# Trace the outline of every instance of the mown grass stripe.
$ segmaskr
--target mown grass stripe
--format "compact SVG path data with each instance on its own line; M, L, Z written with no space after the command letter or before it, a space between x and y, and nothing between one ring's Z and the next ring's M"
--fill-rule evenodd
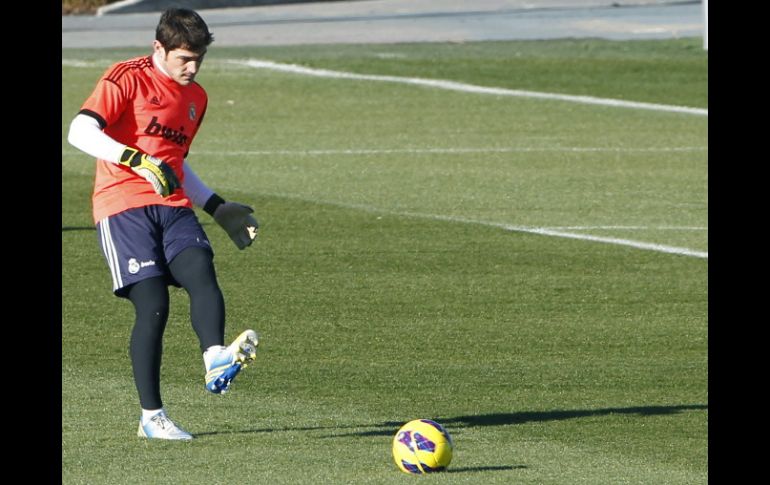
M564 101L576 103L680 113L704 116L708 116L707 109L642 102L638 102L581 95L570 95L553 93L480 86L448 80L366 74L311 68L294 64L287 64L264 60L254 59L246 60L230 60L226 62L262 69L266 69L302 75L327 78L385 82L407 84L470 93Z

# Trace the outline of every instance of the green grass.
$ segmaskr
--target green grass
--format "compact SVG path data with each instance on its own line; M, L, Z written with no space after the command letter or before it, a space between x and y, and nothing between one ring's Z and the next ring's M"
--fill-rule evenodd
M249 477L259 483L401 483L409 479L392 464L389 440L402 423L421 416L441 421L456 440L451 472L424 479L445 483L610 484L687 484L708 482L707 260L622 246L506 231L499 224L532 227L590 226L583 233L708 251L707 117L458 93L394 84L311 78L234 66L225 59L257 58L353 72L441 78L484 85L707 107L707 54L695 48L700 40L640 42L574 41L211 49L199 79L210 95L210 107L189 159L203 179L225 197L254 205L262 225L259 242L240 253L205 213L199 213L216 251L217 272L228 307L227 339L253 326L263 337L260 361L238 378L229 396L205 394L202 368L183 290L172 289L172 309L165 341L162 393L171 416L198 437L191 443L144 442L135 437L138 405L126 349L133 317L129 302L113 298L89 213L94 160L66 144L67 124L109 63L143 50L62 50L62 59L88 61L84 68L63 64L62 129L62 475L64 483L225 483Z

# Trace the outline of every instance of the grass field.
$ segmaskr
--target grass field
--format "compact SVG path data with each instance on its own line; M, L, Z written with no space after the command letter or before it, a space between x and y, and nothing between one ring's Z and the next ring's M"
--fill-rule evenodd
M218 275L228 307L227 340L251 326L263 336L258 362L243 373L225 397L205 393L202 368L183 290L174 289L162 369L164 400L169 415L197 437L192 443L148 442L135 437L139 411L127 350L133 315L130 304L111 295L109 274L98 248L89 210L94 161L65 142L69 122L109 63L149 50L62 50L62 477L65 484L134 483L407 483L390 456L390 439L403 422L423 416L443 423L455 439L456 451L449 472L419 479L435 483L606 484L703 484L708 482L708 117L697 115L460 92L395 83L320 78L248 67L229 60L258 59L354 73L443 79L478 85L707 108L708 59L698 38L663 41L565 41L229 48L212 46L198 80L209 91L210 107L188 158L202 179L226 198L252 204L262 225L257 244L240 253L206 213L198 213L215 247ZM657 249L671 247L691 251L676 255Z

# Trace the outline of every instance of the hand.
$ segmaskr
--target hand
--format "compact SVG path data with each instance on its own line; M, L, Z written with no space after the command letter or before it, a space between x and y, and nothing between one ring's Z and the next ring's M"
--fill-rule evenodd
M224 202L217 207L213 214L215 221L224 229L235 244L241 250L250 245L257 236L258 227L258 223L254 217L250 215L254 211L251 207L235 202Z
M133 148L127 146L120 158L120 164L130 167L136 173L151 183L155 191L161 196L165 197L173 193L181 185L176 175L170 166L161 160Z

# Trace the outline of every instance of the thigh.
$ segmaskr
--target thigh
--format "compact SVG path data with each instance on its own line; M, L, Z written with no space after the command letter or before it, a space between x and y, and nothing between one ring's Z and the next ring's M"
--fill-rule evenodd
M137 323L147 323L164 324L168 316L170 299L168 290L168 286L164 277L157 277L144 279L128 287L126 291L126 298L133 303L137 316Z
M168 272L163 247L163 239L162 232L143 208L128 210L105 218L97 223L97 236L106 262L111 272L113 292L119 296L125 296L126 289L135 283L150 278L161 276L166 277Z
M214 288L218 288L215 269L213 263L213 256L211 252L203 248L195 247L191 247L184 250L175 257L169 264L169 271L175 282L189 291L194 291L198 289Z
M214 257L210 242L193 210L185 207L175 207L157 206L158 218L163 229L162 234L163 253L167 262L173 261L180 253L189 248L201 248L207 251Z

